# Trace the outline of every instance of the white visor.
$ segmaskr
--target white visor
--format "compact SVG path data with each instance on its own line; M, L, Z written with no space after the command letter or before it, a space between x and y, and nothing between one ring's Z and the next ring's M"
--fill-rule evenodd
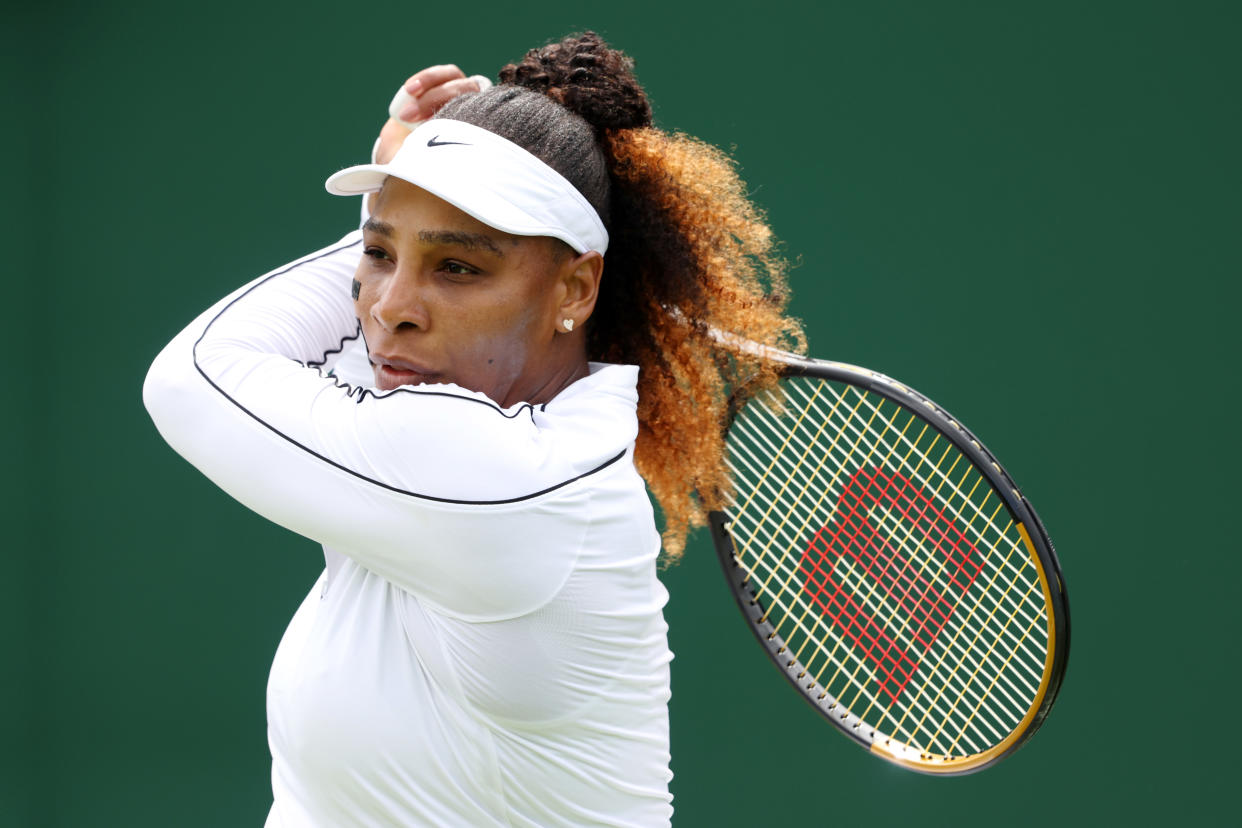
M426 190L495 229L521 236L547 236L562 240L579 253L594 251L604 254L609 237L597 212L573 185L540 159L513 143L485 129L452 119L431 119L414 128L390 163L359 165L336 172L325 183L328 192L338 195L354 195L378 191L387 176L394 176Z

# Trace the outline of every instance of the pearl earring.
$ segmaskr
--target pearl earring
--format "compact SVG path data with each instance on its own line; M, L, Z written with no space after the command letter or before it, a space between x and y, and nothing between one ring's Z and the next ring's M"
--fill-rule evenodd
M571 318L567 318L563 320L563 324L566 332L572 332L574 325L574 320Z

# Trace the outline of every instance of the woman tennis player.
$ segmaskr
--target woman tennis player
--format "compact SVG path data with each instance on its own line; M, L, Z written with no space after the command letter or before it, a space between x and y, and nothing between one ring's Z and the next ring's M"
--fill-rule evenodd
M627 58L589 33L536 50L503 70L499 87L454 98L407 136L391 159L337 172L326 185L335 194L376 193L361 231L244 285L199 316L155 359L144 389L146 405L166 441L217 484L252 510L325 546L326 569L292 619L274 660L267 694L274 797L268 826L425 825L449 826L668 825L671 813L667 704L670 692L663 588L655 574L661 541L643 481L662 507L665 555L672 560L728 483L720 452L725 390L757 372L748 357L721 354L707 325L786 347L801 334L784 312L784 275L768 231L726 158L708 145L652 128L650 107ZM330 372L340 351L361 336L374 371L372 387L348 383ZM469 85L430 72L414 94L424 107Z

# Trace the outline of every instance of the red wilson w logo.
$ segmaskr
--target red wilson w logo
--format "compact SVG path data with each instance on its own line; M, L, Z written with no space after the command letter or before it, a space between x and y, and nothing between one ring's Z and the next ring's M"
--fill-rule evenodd
M820 529L811 540L798 565L804 591L823 616L831 620L844 639L860 651L873 668L880 691L891 706L903 692L983 566L977 547L965 536L957 520L937 506L922 487L901 475L873 467L858 470L846 483L829 524ZM902 546L921 548L921 562L915 563L901 553ZM893 619L888 625L876 618L873 610Z

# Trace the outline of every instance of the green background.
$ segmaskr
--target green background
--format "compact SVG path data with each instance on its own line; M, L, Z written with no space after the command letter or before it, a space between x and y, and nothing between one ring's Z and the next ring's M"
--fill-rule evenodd
M224 0L209 4L6 3L3 12L6 328L4 547L0 599L4 679L0 823L16 826L261 826L270 800L263 702L268 664L287 620L323 563L318 548L240 509L162 444L140 404L141 377L160 346L201 309L243 280L338 238L356 221L356 204L323 193L325 174L366 157L392 91L413 70L441 61L489 74L533 45L590 26L635 56L661 124L730 148L794 261L795 304L816 355L859 363L908 381L962 418L1006 464L1039 510L1060 553L1073 605L1074 649L1057 710L1032 742L993 770L960 779L921 778L867 756L796 699L737 617L704 534L665 578L670 589L676 825L1018 825L1227 821L1237 776L1238 602L1235 435L1240 164L1237 4L1120 2L628 3L303 3Z

